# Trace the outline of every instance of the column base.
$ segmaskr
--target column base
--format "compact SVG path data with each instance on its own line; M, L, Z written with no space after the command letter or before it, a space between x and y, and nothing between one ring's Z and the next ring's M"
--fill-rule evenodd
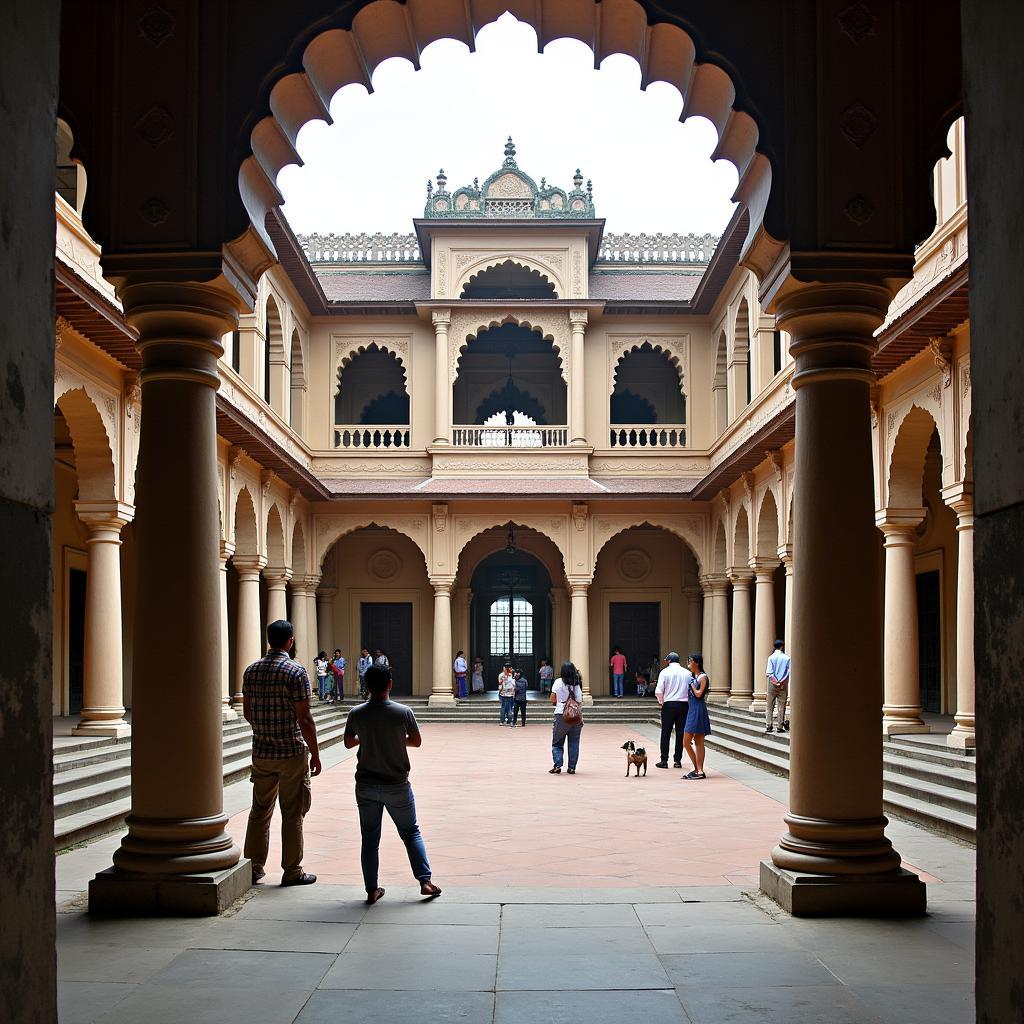
M711 704L721 704L728 705L729 699L729 691L709 691L707 697L707 702Z
M456 698L451 693L432 693L428 699L428 707L454 707L457 703Z
M953 749L966 751L967 750L976 750L976 733L972 730L962 729L958 726L947 736L947 746Z
M131 726L123 721L83 721L73 728L72 735L86 737L98 737L120 739L131 737Z
M588 692L585 692L582 697L582 701L581 702L583 706L594 706L594 699L592 694Z
M750 709L753 696L752 692L747 694L731 695L725 701L728 707L736 708L746 710Z
M238 712L235 709L228 705L222 705L222 721L227 722L237 720L240 716Z
M898 719L883 719L882 726L882 732L884 736L919 734L927 734L931 733L931 727L922 721L918 721Z
M760 863L760 890L793 916L819 916L900 917L925 915L927 906L926 884L915 874L902 868L894 872L874 875L828 875L797 873L781 868L766 859Z
M764 715L767 708L767 702L764 696L755 695L755 696L749 705L748 710L753 713Z
M218 872L192 875L167 875L126 872L113 867L101 872L89 882L89 913L99 915L178 916L214 916L226 910L252 886L251 862L243 857L236 865Z

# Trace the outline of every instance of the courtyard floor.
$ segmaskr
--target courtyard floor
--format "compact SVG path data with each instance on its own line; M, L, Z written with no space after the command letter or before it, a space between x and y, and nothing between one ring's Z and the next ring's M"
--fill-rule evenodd
M307 819L305 867L320 877L314 887L280 889L276 839L266 882L219 919L94 920L85 915L82 893L93 873L107 866L120 836L107 837L57 858L58 948L61 1024L96 1022L295 1024L459 1021L468 1024L536 1024L558 1021L730 1024L973 1022L974 850L909 824L893 821L888 831L905 862L929 882L929 915L913 921L793 919L757 894L757 868L782 832L787 782L722 754L709 753L707 782L682 782L679 771L656 770L656 732L651 726L589 725L583 729L579 774L550 776L549 713L522 730L470 724L425 724L423 748L411 752L419 817L441 899L423 903L410 877L403 847L386 819L380 874L388 895L371 909L363 906L353 788L354 752L329 749ZM242 842L249 797L247 782L224 791L231 832ZM644 741L651 760L647 778L625 778L623 740Z

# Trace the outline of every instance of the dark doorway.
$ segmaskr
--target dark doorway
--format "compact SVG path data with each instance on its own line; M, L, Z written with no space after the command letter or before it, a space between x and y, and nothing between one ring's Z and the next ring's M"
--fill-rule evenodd
M393 693L397 695L412 695L413 632L411 603L376 603L366 602L361 604L361 623L362 645L373 652L380 648L387 656L391 666L393 681Z
M941 713L941 632L940 573L937 569L916 575L916 586L918 621L920 698L923 711Z
M526 675L530 689L539 689L538 673L540 658L551 658L551 629L550 576L541 562L525 551L496 553L483 560L473 574L471 586L474 595L471 616L474 649L471 656L479 655L484 661L485 688L489 690L497 690L497 678L507 658Z
M653 656L660 660L662 653L660 647L660 602L612 602L609 607L609 636L611 647L619 646L627 658L626 693L635 692L633 686L634 675L637 670L648 671ZM610 683L610 670L606 665L606 675Z
M84 700L84 648L86 589L87 574L85 570L70 569L68 579L68 710L71 715L80 714Z

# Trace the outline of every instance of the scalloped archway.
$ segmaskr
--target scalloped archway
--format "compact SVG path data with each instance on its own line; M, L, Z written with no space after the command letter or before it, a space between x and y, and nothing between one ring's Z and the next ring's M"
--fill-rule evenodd
M108 501L116 498L116 466L109 432L97 405L85 386L65 387L58 388L59 393L55 398L55 407L65 419L74 451L79 500L95 501L100 500Z
M897 428L889 457L887 469L887 507L902 509L920 508L924 503L922 491L926 457L932 434L938 432L941 445L941 429L933 413L917 404L913 404L906 412Z
M695 560L699 574L703 574L708 561L706 554L706 524L704 515L647 515L640 513L632 516L598 517L593 526L591 573L595 572L598 557L606 545L619 534L640 526L648 526L664 530L677 536L685 543Z
M481 276L509 265L521 269L529 275L531 285L547 284L551 287L553 293L544 297L557 299L564 297L564 289L560 278L553 269L529 257L516 253L509 253L502 255L490 255L462 270L452 292L462 299L475 297L466 295L465 291L475 283L481 283Z
M511 313L500 317L489 318L485 312L453 311L449 328L449 383L453 388L457 380L461 357L482 332L511 323L540 333L543 339L551 344L558 359L562 379L568 387L569 377L570 342L568 320L563 311L555 311L550 315L531 313L526 317ZM564 326L559 318L559 313L565 321Z
M313 562L317 572L322 572L324 561L334 545L346 535L367 527L372 527L391 530L405 536L413 542L422 554L425 567L429 567L428 538L428 515L407 516L377 515L368 522L365 516L328 514L314 516Z

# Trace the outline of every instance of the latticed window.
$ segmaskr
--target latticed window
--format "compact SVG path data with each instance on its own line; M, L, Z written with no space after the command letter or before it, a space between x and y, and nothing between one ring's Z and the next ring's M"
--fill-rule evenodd
M533 606L523 595L512 595L498 598L490 605L490 652L492 657L526 655L533 655Z

